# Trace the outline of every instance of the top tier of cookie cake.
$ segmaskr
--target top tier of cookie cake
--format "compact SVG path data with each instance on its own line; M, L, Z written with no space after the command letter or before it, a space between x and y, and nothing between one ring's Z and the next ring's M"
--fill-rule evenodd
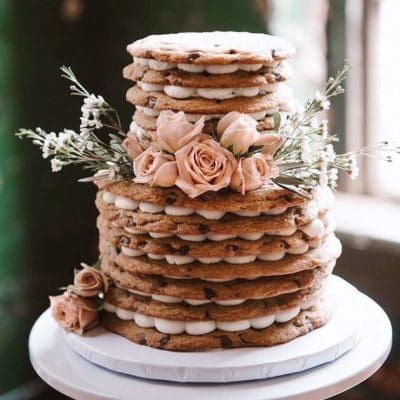
M190 198L177 187L165 188L124 181L116 182L98 182L99 190L96 203L100 213L98 220L102 269L114 284L106 295L102 324L106 328L140 344L166 349L187 351L246 346L267 346L289 341L325 324L329 318L329 309L324 295L325 283L341 250L340 243L334 234L335 224L329 211L332 204L332 193L327 189L316 190L311 199L305 199L272 183L244 194L227 189ZM212 135L219 120L232 110L247 114L258 121L257 129L266 136L274 127L273 114L279 111L289 111L293 101L287 82L291 73L288 60L294 53L293 46L282 39L262 34L230 32L188 33L149 36L127 46L134 61L123 69L124 77L133 83L126 96L134 108L130 132L142 140L150 141L157 127L157 118L162 110L183 111L189 121L194 122L204 115L206 121L204 131Z

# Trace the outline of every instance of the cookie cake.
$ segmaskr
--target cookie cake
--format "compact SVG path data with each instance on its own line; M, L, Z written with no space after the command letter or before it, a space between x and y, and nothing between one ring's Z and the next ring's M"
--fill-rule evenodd
M348 65L297 112L289 81L291 74L289 59L294 56L294 48L288 41L268 35L242 32L212 32L151 35L127 46L132 62L123 69L123 76L131 83L126 95L133 114L129 130L125 134L115 110L101 97L91 94L82 86L69 68L63 67L64 76L72 82L71 90L84 98L80 132L66 130L58 134L21 129L18 136L27 136L42 148L44 157L52 157L52 168L56 171L69 164L77 163L94 172L90 179L97 187L96 205L98 209L99 263L76 272L74 281L61 296L51 297L53 316L64 329L82 334L97 324L138 344L167 350L190 351L256 346L272 346L290 341L326 324L331 317L330 302L326 295L326 283L341 252L341 244L334 234L335 222L330 211L339 168L356 176L357 168L354 154L336 155L331 144L335 136L328 133L326 120L316 121L315 114L329 107L329 98L344 92L339 85L345 77ZM96 134L96 129L115 128L107 143Z

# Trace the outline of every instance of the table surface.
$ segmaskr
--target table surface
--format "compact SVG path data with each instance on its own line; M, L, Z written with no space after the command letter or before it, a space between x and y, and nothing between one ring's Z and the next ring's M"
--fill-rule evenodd
M382 364L387 357L391 348L392 332L390 322L384 311L371 299L363 295L367 318L364 336L355 348L335 361L312 369L311 370L282 377L263 380L224 384L210 384L178 383L144 379L112 372L88 362L72 350L65 341L64 334L47 312L39 318L32 329L29 341L30 356L33 367L42 379L57 390L75 399L114 399L129 400L136 397L148 400L159 400L160 396L165 400L187 399L196 400L210 399L227 400L270 400L274 399L319 400L334 396L360 383L374 373Z

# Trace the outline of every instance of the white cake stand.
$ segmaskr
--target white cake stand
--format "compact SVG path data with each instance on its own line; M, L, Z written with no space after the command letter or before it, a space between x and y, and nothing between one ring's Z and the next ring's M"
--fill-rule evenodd
M31 332L29 344L31 362L41 378L57 390L75 399L126 399L139 398L149 400L159 400L161 396L163 400L182 399L201 400L205 399L234 400L286 399L309 400L329 398L354 386L366 379L380 367L390 351L392 334L390 322L382 309L373 300L357 291L360 304L367 317L363 326L363 337L353 349L334 361L306 371L269 379L226 384L216 383L181 383L137 378L124 374L116 373L87 361L71 349L66 342L64 333L53 321L47 311L36 322ZM336 285L342 285L344 290L338 293L340 297L348 297L349 306L355 302L354 292L348 290L348 283L335 277ZM310 336L328 327L328 325L306 336ZM281 361L286 361L291 358L290 354ZM193 357L200 357L202 353L195 353ZM156 365L158 360L148 360ZM85 354L85 358L91 359L90 354ZM331 354L331 360L337 358ZM169 354L163 350L162 354ZM280 348L284 350L284 344ZM167 370L172 366L166 366ZM297 338L291 345L296 343ZM112 365L107 366L112 369Z

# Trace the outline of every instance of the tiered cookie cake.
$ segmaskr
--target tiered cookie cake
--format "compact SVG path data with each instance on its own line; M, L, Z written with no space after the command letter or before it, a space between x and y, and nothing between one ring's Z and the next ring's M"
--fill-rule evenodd
M207 190L207 182L212 181L216 162L200 151L195 155L176 155L180 177L172 187L168 182L173 171L166 168L150 180L101 180L96 182L99 189L96 201L100 214L99 219L101 269L112 283L105 296L102 323L104 327L137 343L163 349L189 351L248 346L268 346L286 342L325 324L330 315L325 296L325 283L342 248L334 233L334 223L329 212L332 202L332 194L328 188L315 189L307 198L282 188L270 180L261 187L249 184L244 188L246 173L244 166L236 186L221 185L221 190ZM147 146L153 142L162 124L164 131L176 121L195 130L201 125L202 135L219 136L235 121L251 117L261 137L267 138L275 123L273 116L277 111L289 111L292 102L291 93L287 86L290 70L287 60L295 52L290 44L278 38L260 34L214 32L198 34L155 35L135 42L127 47L134 61L124 69L124 76L134 83L127 93L127 100L136 107L128 136ZM269 145L271 158L280 145L272 133L262 144ZM230 151L241 144L241 136L233 136ZM203 171L193 169L191 163L202 163ZM202 182L194 184L193 174L200 174ZM145 159L136 168L150 168ZM168 143L164 148L165 158L169 156ZM234 134L240 135L240 121ZM157 120L163 111L164 121Z

